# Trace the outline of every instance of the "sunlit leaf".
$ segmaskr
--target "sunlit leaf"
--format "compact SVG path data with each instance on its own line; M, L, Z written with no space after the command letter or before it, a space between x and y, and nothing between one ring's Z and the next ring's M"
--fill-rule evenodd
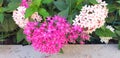
M42 15L45 19L45 17L49 16L49 14L46 9L42 8L41 7L38 11L40 15Z
M99 36L104 37L110 37L114 36L114 33L110 30L105 27L102 27L98 29L94 32Z
M87 0L91 3L93 4L97 4L99 3L95 0Z
M37 7L33 5L34 6L30 6L30 7L26 9L25 18L26 18L30 17L33 13L37 11L39 9Z

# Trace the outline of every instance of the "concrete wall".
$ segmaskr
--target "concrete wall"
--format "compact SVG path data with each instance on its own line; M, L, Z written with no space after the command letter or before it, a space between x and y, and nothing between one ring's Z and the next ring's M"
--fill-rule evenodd
M120 50L117 49L117 45L106 45L100 44L102 45L67 45L63 48L64 54L58 54L52 55L48 58L120 58ZM40 53L36 51L34 51L34 50L31 46L27 45L29 46L15 45L0 45L0 58L45 58L45 54Z

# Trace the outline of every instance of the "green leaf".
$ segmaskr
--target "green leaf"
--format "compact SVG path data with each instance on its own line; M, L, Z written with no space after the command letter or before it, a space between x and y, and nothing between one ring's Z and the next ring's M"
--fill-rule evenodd
M0 22L2 23L4 19L4 14L2 13L0 13Z
M116 2L120 4L120 1L116 1Z
M77 3L76 8L79 10L81 10L82 6L82 2L85 0L77 0Z
M21 28L17 33L17 43L18 43L24 39L25 39L25 35L23 34L23 30Z
M109 13L114 12L116 9L118 7L112 4L108 4L107 7L109 9Z
M67 5L66 9L68 6L70 9L71 12L76 6L78 2L79 4L79 1L75 0L67 0L65 1Z
M14 21L13 22L12 15L10 14L4 14L4 20L2 24L0 24L0 32L7 32L15 30L17 27L17 26Z
M119 37L120 35L120 30L115 30L115 32Z
M114 31L119 30L120 30L120 26L114 26L116 30Z
M27 18L31 16L32 14L38 10L37 6L32 5L31 7L30 5L30 7L26 9L25 18Z
M69 23L72 24L73 20L73 18L74 17L70 16L68 18Z
M66 9L67 7L67 6L64 1L60 0L56 1L54 1L54 5L56 6L58 10L62 11Z
M42 8L40 8L38 12L38 13L44 17L45 19L48 15L49 17L49 14L46 9Z
M52 0L43 0L42 3L44 4L48 4L54 1Z
M59 53L63 54L64 53L62 49L61 48Z
M82 4L78 4L80 5L77 5L77 9L80 10L82 9Z
M3 7L0 7L0 13L4 12L3 11Z
M0 0L0 8L2 6L3 2L3 0Z
M85 0L77 0L77 5L83 2Z
M118 44L118 48L120 51L120 38Z
M98 29L94 32L99 36L104 37L111 37L115 35L113 32L105 27L102 27Z
M41 4L42 0L32 0L32 5L37 6L35 7L39 7Z
M20 4L21 0L11 0L11 1L6 8L7 10L7 12L11 12L17 8Z
M87 0L92 4L97 4L99 3L95 0Z
M59 15L67 18L68 17L69 9L70 8L68 8L64 10L57 14Z
M76 4L76 2L81 2L77 0L67 0L65 1L68 6L71 6Z
M120 10L118 10L119 15L120 17Z
M114 16L109 16L111 17L106 18L106 22L108 23L112 23L115 19Z

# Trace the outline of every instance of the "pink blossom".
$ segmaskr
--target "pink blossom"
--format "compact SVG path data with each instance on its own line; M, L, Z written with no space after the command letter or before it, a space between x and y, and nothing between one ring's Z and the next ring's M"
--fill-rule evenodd
M22 0L21 5L19 6L23 6L27 8L29 7L28 2L27 0Z
M90 37L87 33L83 32L80 34L80 36L82 39L83 40L89 40Z
M35 49L41 52L51 54L58 53L63 46L69 42L73 42L73 43L75 42L78 37L79 39L81 32L82 34L82 28L78 26L73 26L68 23L66 19L60 16L57 16L57 15L53 17L48 17L43 23L33 22L28 22L28 23L24 29L24 35L25 33L27 38L28 38L27 40L32 43L32 45L34 48Z

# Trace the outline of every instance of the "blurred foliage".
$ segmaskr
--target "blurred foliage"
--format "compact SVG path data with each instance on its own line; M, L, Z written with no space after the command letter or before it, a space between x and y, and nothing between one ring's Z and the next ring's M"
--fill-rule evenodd
M11 36L16 35L16 31L18 28L16 24L15 23L12 18L12 14L13 10L15 10L20 4L21 0L0 0L0 41L4 41ZM13 39L15 39L14 37Z

